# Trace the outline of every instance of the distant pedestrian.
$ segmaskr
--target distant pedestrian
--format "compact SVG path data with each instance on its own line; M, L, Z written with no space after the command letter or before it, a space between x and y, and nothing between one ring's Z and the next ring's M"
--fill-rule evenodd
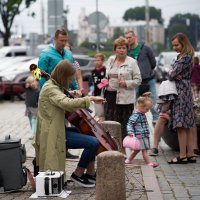
M193 98L194 99L200 98L200 68L199 59L196 55L193 59L193 63L191 75L191 82L192 86Z
M130 149L133 150L133 151L129 157L125 161L126 164L131 164L136 155L141 151L146 164L155 167L158 165L154 163L150 163L149 157L147 153L147 150L150 149L150 143L149 136L150 134L149 127L145 113L147 113L151 108L153 104L151 99L149 97L151 93L150 92L146 92L148 93L145 93L137 99L136 106L136 108L133 113L130 117L127 126L127 132L130 137L130 140L134 138L132 137L136 137L136 140L138 140L138 146L136 149L134 146Z
M114 49L115 55L109 57L108 61L106 63L106 78L101 81L107 80L107 84L105 88L104 96L106 100L105 107L105 120L111 120L119 122L121 125L122 140L126 135L126 126L129 118L132 113L134 108L134 104L136 100L135 93L135 88L139 86L141 82L141 77L139 68L136 60L127 55L128 47L128 41L122 37L118 37L114 42Z
M200 99L200 70L199 57L195 56L194 58L193 56L193 63L191 75L191 81L193 97L193 101L195 102L196 105L196 101L199 101ZM194 141L194 152L196 155L200 155L198 144L198 138L197 129L196 125L194 129L193 127ZM199 107L197 106L195 106L195 110L194 108L196 119L195 117L196 124L200 124L199 123L197 119L197 115L199 112ZM198 106L198 103L197 104Z
M102 88L99 88L98 85L105 76L106 74L106 69L104 65L103 66L105 59L105 55L101 53L97 53L94 57L95 58L94 62L95 66L95 68L96 69L92 70L91 75L91 82L93 83L91 83L94 87L93 91L92 92L94 96L101 96Z
M196 162L196 158L193 151L194 147L193 129L195 126L195 121L194 117L193 104L191 84L190 80L192 67L192 59L194 54L194 50L188 38L185 34L181 33L177 33L172 37L171 42L174 50L179 53L176 61L172 64L172 68L169 72L169 80L175 81L178 97L173 100L171 108L171 125L170 123L171 128L177 131L179 144L179 150L180 148L179 156L172 159L167 162L170 164L179 164L194 163Z
M33 76L29 76L26 80L25 91L25 102L26 108L25 115L28 116L29 121L32 133L29 139L33 139L35 135L36 131L36 123L37 109L38 105L39 91L38 87L39 87L38 83Z
M89 95L100 96L104 95L102 93L103 87L99 86L102 84L101 82L104 77L105 79L106 71L106 67L103 65L105 60L105 55L101 53L97 53L94 57L95 58L94 65L95 63L95 68L91 73L90 83L90 88ZM95 116L99 122L101 122L105 120L104 111L104 105L96 104L95 105Z
M125 33L125 37L128 41L129 45L128 55L137 60L137 61L140 71L142 79L142 83L141 84L136 91L137 97L139 97L144 92L150 91L152 95L153 105L151 109L151 112L153 116L153 124L154 126L158 118L158 113L155 107L156 107L157 92L156 91L156 84L154 76L154 69L156 66L156 60L154 55L152 49L143 42L138 42L137 36L134 31L129 31Z

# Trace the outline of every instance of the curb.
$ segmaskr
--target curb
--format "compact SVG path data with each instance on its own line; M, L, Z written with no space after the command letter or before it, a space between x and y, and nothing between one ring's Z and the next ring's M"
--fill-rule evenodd
M144 183L147 194L147 196L148 200L154 200L156 199L163 200L163 197L161 193L160 188L158 184L156 176L152 167L150 166L142 165L141 168Z

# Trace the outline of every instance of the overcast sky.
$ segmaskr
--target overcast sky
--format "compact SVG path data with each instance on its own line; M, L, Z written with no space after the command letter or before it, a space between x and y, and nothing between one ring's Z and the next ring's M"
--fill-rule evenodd
M47 0L37 0L37 2L32 5L28 10L24 11L21 15L16 17L15 21L12 28L13 32L22 33L28 33L33 32L42 33L41 16L41 3L42 1L44 6L44 10L47 14ZM196 14L200 15L200 0L149 0L149 6L153 6L157 8L162 10L162 16L165 21L165 26L167 26L171 17L177 13L188 13ZM145 0L98 0L98 10L104 13L109 18L111 25L113 24L117 25L122 23L122 18L126 10L130 8L134 8L138 6L145 6ZM80 14L81 9L85 8L87 16L96 10L96 0L63 0L65 9L68 4L69 9L68 18L69 29L77 29L78 25L78 18ZM36 17L33 19L27 16L28 11L30 14L32 11L36 11ZM45 33L47 33L47 18L45 14L45 29Z

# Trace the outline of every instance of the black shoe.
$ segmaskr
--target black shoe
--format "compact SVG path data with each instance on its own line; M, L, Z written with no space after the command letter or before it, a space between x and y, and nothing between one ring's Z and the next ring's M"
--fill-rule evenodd
M71 177L71 181L72 180L79 185L85 187L89 187L87 188L91 187L95 187L95 184L90 182L89 181L85 176L86 175L81 175L83 176L79 177L76 175L74 174L76 173L72 173Z
M83 175L84 177L88 179L89 182L96 184L96 172L94 175L90 175L86 173L86 174Z
M148 154L151 156L158 156L159 153L157 148L152 148L150 153Z
M66 153L66 158L69 159L78 159L79 157L79 156L71 154L68 150Z

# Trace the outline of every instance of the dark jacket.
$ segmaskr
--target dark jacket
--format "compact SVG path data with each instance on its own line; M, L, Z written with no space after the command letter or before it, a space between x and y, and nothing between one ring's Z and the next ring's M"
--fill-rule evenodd
M141 43L141 46L137 60L138 62L138 64L141 74L143 80L146 79L150 79L154 78L154 69L156 66L156 61L155 57L151 48L143 43Z
M105 77L106 73L106 69L105 66L103 66L99 68L94 68L96 69L92 70L91 75L92 75L91 79L92 77L92 82L94 86L94 96L100 96L101 94L102 89L99 89L97 85L102 82L100 81Z
M25 99L25 105L28 107L37 108L38 106L39 90L37 89L26 88L25 93L26 98Z

